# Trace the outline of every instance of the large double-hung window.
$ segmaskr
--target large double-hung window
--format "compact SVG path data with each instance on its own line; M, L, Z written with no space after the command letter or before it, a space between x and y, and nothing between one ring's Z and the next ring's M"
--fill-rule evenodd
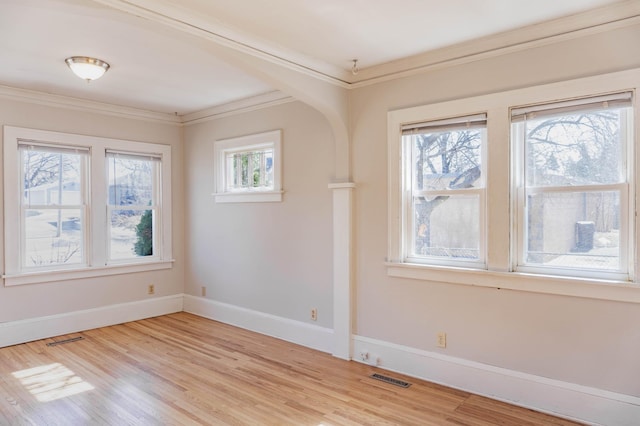
M387 273L395 277L619 300L640 300L639 248L640 236L637 207L640 196L637 167L640 155L635 143L640 137L634 118L638 117L637 88L640 84L636 71L612 74L389 111L388 116L388 242Z
M629 273L628 260L631 250L629 243L629 210L630 188L628 164L631 140L632 92L624 92L610 95L512 109L512 124L514 145L517 151L514 173L518 189L517 210L518 230L517 269L522 271L558 273L568 275L627 279Z
M86 264L88 196L87 188L88 158L89 150L85 147L49 145L32 141L18 141L19 156L20 188L22 195L18 200L20 213L19 221L21 237L18 254L21 270L29 270L57 267L71 267Z
M404 232L403 250L405 259L419 263L480 264L484 262L484 214L485 206L483 168L483 154L486 137L486 113L477 115L409 124L402 126L402 142L405 176L403 181L404 189Z
M108 182L108 194L107 211L109 236L108 241L108 257L110 261L129 261L143 257L150 258L157 257L159 242L155 231L156 223L160 223L160 208L161 156L156 154L145 154L107 150L106 154Z
M171 146L68 134L4 126L5 251L5 286L169 268L172 262L171 237Z

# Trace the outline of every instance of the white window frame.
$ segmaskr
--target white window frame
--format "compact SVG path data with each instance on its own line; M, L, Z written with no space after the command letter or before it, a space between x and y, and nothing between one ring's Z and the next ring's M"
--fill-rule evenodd
M624 281L629 281L634 276L633 263L628 260L633 257L634 248L631 242L630 218L633 213L629 200L633 198L633 180L634 172L633 161L629 161L634 155L632 127L628 125L631 114L624 114L621 120L621 130L626 131L621 134L621 162L619 166L624 173L623 181L618 183L575 186L550 186L528 187L526 180L525 162L526 144L524 137L525 120L512 121L513 167L512 171L514 190L514 216L516 231L513 270L528 273L569 276ZM533 264L526 261L528 238L526 230L528 209L526 203L527 194L541 194L581 192L591 192L614 191L619 192L620 210L620 250L620 271L611 271L583 268L573 268L562 266L555 267L541 264ZM522 108L517 107L511 108L511 117L525 115L538 110L564 108L568 114L574 111L579 111L582 105L591 105L625 99L631 93L626 91L622 93L576 99L555 101L538 105L532 105Z
M215 191L214 195L216 203L259 202L282 202L282 130L276 130L267 132L226 139L218 140L214 143ZM227 183L228 172L226 159L229 154L238 153L244 153L250 151L263 151L268 149L273 149L273 189L267 190L263 188L244 188L240 190L229 190Z
M22 195L24 175L24 171L21 166L19 179L21 196L15 201L19 203L19 219L16 223L20 237L18 249L8 255L16 258L21 268L26 272L34 272L54 269L70 269L87 266L87 251L90 246L88 235L88 214L90 202L88 187L90 170L89 163L90 150L76 146L67 146L63 147L30 140L22 140L18 145L18 157L17 162L22 166L21 157L24 150L39 149L43 152L58 153L78 153L82 155L81 164L81 170L79 174L81 186L80 197L80 203L76 205L54 204L37 205L33 204ZM82 219L82 257L80 263L73 264L59 263L52 267L28 266L25 261L26 253L26 230L24 222L26 209L49 210L58 210L75 209L80 210ZM58 190L62 192L62 187Z
M4 144L4 250L5 270L2 276L5 286L50 282L171 268L173 263L172 252L171 219L171 146L166 145L63 133L8 126L3 127ZM89 195L87 210L88 241L85 248L86 264L78 267L63 266L31 271L22 269L17 248L21 246L20 219L20 199L22 191L19 151L18 145L20 140L42 142L52 146L69 147L82 147L89 150L89 166L90 172L87 183ZM126 151L161 156L162 160L162 174L160 194L162 221L158 231L158 257L123 263L113 263L108 260L107 202L108 188L106 170L106 150Z
M511 168L514 152L511 137L511 108L515 106L539 104L561 99L577 99L603 94L637 90L640 85L640 68L619 72L500 92L479 96L389 111L387 116L388 176L388 245L386 267L388 276L406 279L416 279L426 282L449 283L511 290L640 303L638 244L640 233L636 212L630 215L628 235L632 256L629 260L629 268L635 275L627 279L613 279L537 274L514 270L518 253L517 239L518 223L516 216L517 190ZM469 114L477 111L486 111L488 141L486 154L487 222L487 243L486 270L411 263L403 259L402 242L402 175L401 126L405 123L424 121L431 117L452 117ZM633 141L640 141L640 114L636 92L633 102ZM631 191L630 208L635 209L640 200L640 185L634 185ZM629 182L638 180L637 166L640 162L639 150L635 150L629 159L635 164L636 174Z
M116 151L112 149L107 149L105 157L107 168L105 173L109 178L108 161L112 156L139 160L147 158L152 161L158 162L159 166L156 166L152 177L153 183L153 196L154 204L150 206L139 206L134 205L120 206L109 203L109 194L107 193L107 199L106 203L107 213L107 263L113 265L131 263L141 263L161 260L162 250L162 238L159 238L158 231L158 224L163 224L163 212L161 200L162 182L162 156L158 154L127 151ZM152 210L154 219L152 233L153 254L148 256L141 256L119 259L115 259L111 258L111 234L112 228L108 224L110 216L114 210L124 210L122 209L145 210ZM107 180L107 192L108 190L109 183Z
M417 191L413 186L413 178L415 172L410 143L402 147L402 171L403 175L401 181L402 187L401 192L402 196L401 253L400 257L404 262L420 264L475 268L485 269L486 235L486 184L485 173L487 135L486 128L483 124L481 128L482 136L482 143L480 148L481 158L481 165L480 186L462 189L428 190ZM418 193L428 196L451 195L470 195L478 197L479 207L479 215L478 258L474 260L465 260L443 257L429 256L423 257L413 256L411 247L415 244L414 224L415 218L413 206L413 200ZM430 127L448 130L461 130L465 123L471 122L486 121L486 113L466 114L460 117L430 118L419 123L402 124L401 128L403 132L410 129Z

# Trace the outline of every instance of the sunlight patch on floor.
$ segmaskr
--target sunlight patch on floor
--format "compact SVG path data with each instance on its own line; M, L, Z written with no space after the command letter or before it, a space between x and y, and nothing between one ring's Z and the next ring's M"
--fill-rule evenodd
M18 371L11 373L15 378L19 380L24 387L41 402L46 402L55 400L95 389L92 385L84 381L73 372L63 365L59 363L51 364Z

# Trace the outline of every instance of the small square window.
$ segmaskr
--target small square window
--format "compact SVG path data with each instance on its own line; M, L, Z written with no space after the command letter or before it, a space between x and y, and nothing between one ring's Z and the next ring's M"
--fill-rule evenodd
M281 130L216 141L214 150L216 168L216 202L273 202L282 200L281 173Z
M244 191L273 191L273 147L239 152L226 152L226 179L225 192Z

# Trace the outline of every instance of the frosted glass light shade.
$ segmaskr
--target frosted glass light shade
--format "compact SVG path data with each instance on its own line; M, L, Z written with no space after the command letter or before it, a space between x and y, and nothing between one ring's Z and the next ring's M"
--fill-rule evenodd
M99 78L108 70L110 66L107 62L95 58L80 56L74 56L66 59L65 61L71 70L79 77L88 81L95 80Z

